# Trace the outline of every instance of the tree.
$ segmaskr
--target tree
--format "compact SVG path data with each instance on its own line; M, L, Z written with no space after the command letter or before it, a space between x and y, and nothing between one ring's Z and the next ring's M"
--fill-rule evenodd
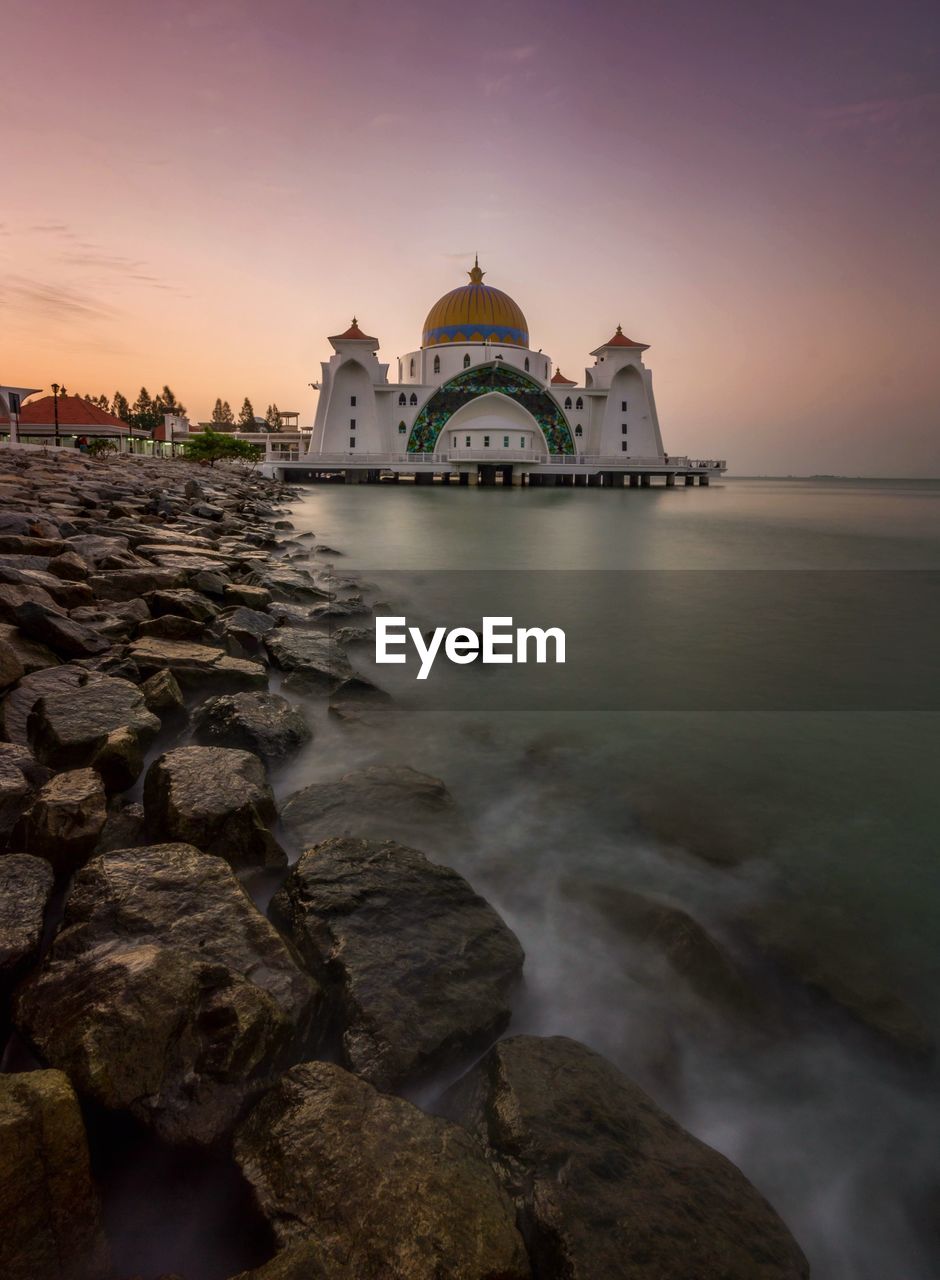
M239 414L238 425L242 430L253 430L255 426L254 417L254 410L250 400L246 396Z
M211 418L212 424L234 426L234 416L228 402L217 398L212 413Z
M140 393L131 410L129 421L131 425L141 430L152 430L162 422L162 413L157 402L150 397L146 387L141 387Z
M129 423L130 419L131 411L129 403L120 391L116 391L112 400L111 411L113 415L121 420Z
M255 463L263 456L263 451L259 446L210 429L205 430L187 441L185 445L185 455L189 460L207 462L211 467L219 460L228 460Z
M276 404L271 404L268 407L265 417L265 426L267 431L272 432L276 432L280 430L280 416Z
M155 399L154 403L159 409L161 416L168 413L182 417L186 415L186 407L178 400L169 386L164 385L162 391Z

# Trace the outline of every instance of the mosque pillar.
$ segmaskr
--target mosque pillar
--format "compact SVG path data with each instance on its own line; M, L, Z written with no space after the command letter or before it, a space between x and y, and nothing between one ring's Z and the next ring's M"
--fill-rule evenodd
M631 488L639 487L640 483L640 477L638 473L631 473L629 479L629 483Z
M687 473L684 478L684 482L686 487L690 487L694 486L695 479L693 475Z
M666 486L670 488L675 487L675 473L670 473L666 475Z
M651 487L651 477L650 473L642 473L640 477L640 481L641 487Z
M470 473L466 471L459 472L459 485L463 487L469 486L470 480Z
M699 483L700 487L708 487L710 479L708 475L704 474L699 477Z

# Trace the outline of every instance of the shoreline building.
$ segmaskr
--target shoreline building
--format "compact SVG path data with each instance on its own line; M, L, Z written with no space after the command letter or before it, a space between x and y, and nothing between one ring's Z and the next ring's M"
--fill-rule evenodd
M399 358L391 381L389 364L379 360L379 340L362 331L355 317L347 330L329 338L334 354L322 364L316 417L307 452L269 440L266 464L271 471L303 471L328 479L342 472L351 482L412 474L417 482L456 478L463 483L539 483L624 484L649 484L655 475L674 485L677 476L704 484L725 469L725 461L673 457L665 452L654 398L651 373L642 359L649 345L627 337L620 328L590 354L595 358L580 384L554 369L550 356L531 347L525 314L509 294L487 285L477 259L468 273L470 282L447 293L433 305L424 324L421 347Z

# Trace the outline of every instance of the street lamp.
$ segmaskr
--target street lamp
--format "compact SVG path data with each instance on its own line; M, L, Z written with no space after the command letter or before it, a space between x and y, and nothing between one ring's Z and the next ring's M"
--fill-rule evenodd
M58 404L59 384L53 383L52 387L54 403L54 424L55 444L58 448L60 444L60 434L58 412Z

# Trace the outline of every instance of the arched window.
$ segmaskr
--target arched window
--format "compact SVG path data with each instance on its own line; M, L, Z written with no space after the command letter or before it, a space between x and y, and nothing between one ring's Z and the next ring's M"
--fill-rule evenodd
M572 401L570 397L566 397L564 404L564 408L567 410L571 410L572 406Z
M410 362L410 376L414 377L415 373L415 360L412 358Z
M465 369L470 367L471 363L471 358L469 354L465 354L463 361L463 366Z
M578 424L575 429L575 437L582 437L583 433L582 426Z
M418 401L416 394L412 392L410 399L410 403L413 407L417 405Z
M526 357L524 363L524 369L527 373L530 369L530 362L528 357Z
M576 401L576 406L577 410L583 410L583 399L579 396Z
M399 397L399 401L398 402L400 406L405 406L407 402L406 394L402 392Z
M398 430L399 434L406 434L407 430L406 424L402 419L398 426Z
M544 366L544 376L547 380L548 376L548 363L546 362Z
M433 365L433 370L435 374L440 373L441 368L441 364L439 355L435 355Z

